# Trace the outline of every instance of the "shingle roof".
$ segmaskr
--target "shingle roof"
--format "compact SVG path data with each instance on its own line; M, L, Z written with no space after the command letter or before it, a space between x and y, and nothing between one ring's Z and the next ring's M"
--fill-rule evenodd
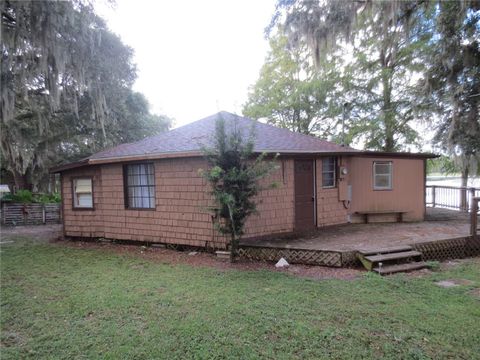
M384 157L421 158L431 158L437 156L432 154L412 153L401 153L366 151L357 150L350 147L338 145L313 136L297 133L263 123L244 117L223 111L167 132L132 143L123 144L94 154L89 157L73 163L61 165L49 170L54 173L86 165L157 158L197 156L202 156L202 147L212 147L215 131L216 122L219 118L224 120L227 131L235 127L247 136L255 124L255 138L254 151L261 152L287 154L314 154L351 155Z
M211 146L215 131L215 124L218 119L223 119L227 130L235 127L245 134L249 134L251 127L255 125L255 144L254 148L255 152L286 153L339 153L357 151L349 147L344 147L309 135L305 135L262 123L245 117L226 112L221 112L158 135L146 138L137 142L119 145L115 147L92 155L88 159L92 160L97 159L116 158L136 156L151 154L186 153L201 151L202 146Z

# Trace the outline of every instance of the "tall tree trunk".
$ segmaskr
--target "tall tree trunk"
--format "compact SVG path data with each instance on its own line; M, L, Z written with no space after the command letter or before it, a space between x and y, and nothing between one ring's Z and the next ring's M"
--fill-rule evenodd
M390 152L394 151L394 136L395 116L394 112L392 108L391 97L392 90L390 81L390 77L391 73L387 66L382 69L383 100L383 105L382 109L384 121L385 131L385 136L384 151Z
M231 238L230 249L230 259L232 263L236 261L236 257L238 246L238 239L239 241L236 231L235 222L233 216L233 211L231 207L232 206L228 206L229 216L229 225Z

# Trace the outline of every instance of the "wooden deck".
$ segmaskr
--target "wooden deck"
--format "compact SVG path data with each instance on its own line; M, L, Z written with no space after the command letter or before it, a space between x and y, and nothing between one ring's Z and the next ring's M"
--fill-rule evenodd
M409 244L414 249L422 252L424 260L441 260L451 258L460 258L468 255L467 243L470 237L470 229L469 214L451 210L432 208L427 208L426 221L413 223L387 223L349 224L330 227L316 230L307 234L301 234L264 239L247 239L241 242L240 256L258 260L276 261L281 257L292 263L300 263L331 266L350 266L358 264L355 254L359 251L368 251L369 249L395 247Z

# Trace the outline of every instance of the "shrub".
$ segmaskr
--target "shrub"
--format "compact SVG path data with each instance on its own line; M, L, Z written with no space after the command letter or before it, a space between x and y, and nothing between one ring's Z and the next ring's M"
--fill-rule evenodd
M12 196L12 201L16 202L25 203L32 203L33 201L33 195L31 191L27 190L19 190L14 194Z
M256 212L256 204L255 197L262 190L259 181L269 175L276 167L274 161L265 161L266 154L255 154L253 149L254 145L254 122L252 126L250 136L246 137L237 127L233 126L233 129L227 129L223 118L216 121L216 129L213 148L204 148L204 155L210 167L208 171L203 171L203 175L212 188L211 194L216 205L212 210L214 217L220 217L215 224L216 229L222 234L230 236L230 242L231 260L234 261L239 241L244 232L244 228L246 221L250 215ZM273 183L266 188L275 187Z
M23 203L57 203L61 202L61 198L60 194L56 193L50 194L38 194L34 195L31 191L27 190L19 190L14 194L7 194L3 196L2 200L5 201Z
M35 195L34 202L41 203L59 203L61 202L61 198L60 194L56 193L51 193L53 194L40 194L36 196Z

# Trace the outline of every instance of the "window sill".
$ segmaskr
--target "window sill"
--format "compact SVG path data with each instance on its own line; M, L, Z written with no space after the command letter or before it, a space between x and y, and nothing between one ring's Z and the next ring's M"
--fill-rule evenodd
M130 207L126 207L125 210L129 210L142 211L156 211L156 207L154 208L140 208Z

